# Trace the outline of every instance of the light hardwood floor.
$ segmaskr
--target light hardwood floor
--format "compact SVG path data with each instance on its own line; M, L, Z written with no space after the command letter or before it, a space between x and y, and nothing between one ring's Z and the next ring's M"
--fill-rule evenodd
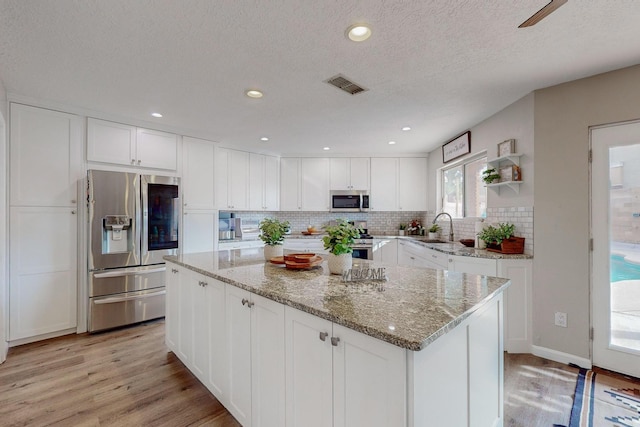
M164 321L156 321L111 332L92 335L72 335L12 348L6 362L0 366L0 426L196 426L235 427L240 425L164 345ZM534 427L568 423L578 369L529 355L507 355L505 357L505 427Z

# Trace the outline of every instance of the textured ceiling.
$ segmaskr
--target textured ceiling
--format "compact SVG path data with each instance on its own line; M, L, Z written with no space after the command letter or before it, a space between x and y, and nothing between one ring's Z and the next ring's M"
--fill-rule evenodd
M519 30L516 26L546 4L548 0L406 0L402 1L368 0L102 0L0 0L0 78L9 94L94 112L98 115L137 124L143 123L220 142L223 146L282 154L323 154L322 147L329 146L332 153L387 154L429 151L536 89L640 63L640 0L572 0L534 27ZM339 72L370 90L355 96L347 94L323 82ZM345 29L355 22L368 22L374 33L367 42L355 43L345 38ZM247 88L260 88L266 96L253 101L242 94ZM148 114L159 110L165 117L154 122ZM409 133L399 130L406 125L413 127ZM263 135L271 139L266 143L258 141Z

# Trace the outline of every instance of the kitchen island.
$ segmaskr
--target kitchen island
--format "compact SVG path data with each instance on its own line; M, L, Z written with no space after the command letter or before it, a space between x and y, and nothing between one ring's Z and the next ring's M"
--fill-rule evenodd
M243 425L412 426L434 425L487 426L502 425L503 376L502 349L502 292L510 282L504 279L447 271L394 266L386 266L387 281L345 283L340 276L329 276L326 263L309 270L294 270L264 262L260 249L248 251L225 251L167 257L167 345ZM378 268L374 262L366 267Z

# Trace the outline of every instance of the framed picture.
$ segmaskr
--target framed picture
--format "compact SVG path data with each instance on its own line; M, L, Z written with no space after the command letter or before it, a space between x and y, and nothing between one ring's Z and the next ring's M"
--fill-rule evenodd
M444 164L454 159L464 155L470 153L470 137L471 133L472 132L468 131L446 143L442 146L443 162Z
M498 154L497 152L498 157L500 157L515 153L515 139L510 139L498 144Z
M520 169L518 166L514 165L504 167L500 168L499 172L500 178L500 182L520 181L522 179Z

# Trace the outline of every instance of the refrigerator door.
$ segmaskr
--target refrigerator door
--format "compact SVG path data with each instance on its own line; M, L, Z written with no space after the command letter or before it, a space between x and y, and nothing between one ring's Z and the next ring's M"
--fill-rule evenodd
M181 214L181 204L179 187L180 179L176 177L171 177L151 175L142 175L141 180L142 209L141 250L141 265L164 263L163 256L179 254L179 229Z
M90 271L94 270L133 266L140 265L140 182L140 176L137 174L120 172L88 170L88 194L89 246L88 267Z

